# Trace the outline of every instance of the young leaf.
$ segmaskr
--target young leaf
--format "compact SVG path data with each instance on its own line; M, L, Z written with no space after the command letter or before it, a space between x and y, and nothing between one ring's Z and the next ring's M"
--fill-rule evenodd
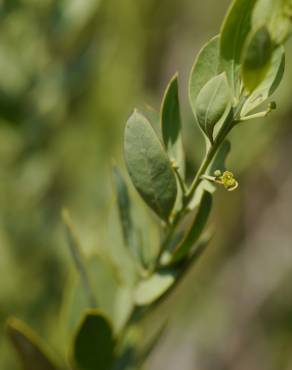
M47 353L44 347L39 338L37 338L33 331L23 323L16 319L10 319L7 323L7 331L8 335L12 342L18 354L23 366L24 370L57 370L58 368L50 357Z
M222 60L223 66L235 95L238 99L240 86L239 83L239 71L241 60L241 55L246 38L250 31L251 27L251 19L254 6L257 0L234 0L223 23L221 32L220 49L220 53Z
M250 93L254 91L265 78L269 69L270 64L272 55L273 47L271 38L268 30L264 25L258 29L251 32L251 34L248 38L246 47L243 54L242 69L242 77L245 88Z
M128 120L125 131L125 141L124 146L125 154L125 158L128 170L133 183L137 190L148 205L163 219L167 221L174 206L177 193L177 188L176 179L173 170L160 142L150 124L142 114L135 111Z
M281 45L288 37L291 33L292 4L292 0L258 0L253 13L253 25L256 27L264 25L267 26L272 38L273 42L277 45Z
M137 257L137 251L135 229L132 218L131 213L131 202L128 191L127 186L124 179L121 174L117 166L113 166L113 177L116 193L117 195L118 211L125 245L128 247L134 257Z
M190 228L185 238L174 253L173 257L173 261L176 262L184 258L189 252L196 242L197 242L201 235L207 222L212 206L212 196L209 192L205 191L202 198L198 211Z
M86 267L84 258L81 250L79 241L74 228L70 215L68 211L64 209L62 213L63 222L64 222L67 239L71 254L77 270L79 271L83 286L88 298L88 302L91 308L95 308L97 305L96 301L91 284Z
M163 100L162 104L161 115L161 124L163 141L167 151L168 155L171 160L175 160L179 168L181 173L184 174L184 162L182 142L181 131L181 122L179 101L178 90L178 78L176 74L172 79L167 87Z
M220 67L219 41L219 36L217 36L212 39L203 47L199 53L197 58L194 63L191 72L189 84L189 96L192 109L195 115L195 105L197 97L199 93L205 84L213 77L217 76L221 72Z
M282 79L284 73L285 67L285 52L284 47L281 46L276 49L273 52L271 60L266 77L247 99L241 111L241 115L244 116L261 104L270 97L279 85Z
M219 75L214 77L209 81L206 84L201 90L197 97L195 105L195 110L196 116L198 123L201 128L209 138L212 143L213 139L213 131L215 126L223 116L227 109L230 104L230 94L229 87L227 82L225 72Z
M215 171L219 170L223 173L226 169L226 164L225 166L226 159L229 153L230 153L231 147L230 141L226 140L220 145L220 146L212 162L207 171L207 175L213 176Z
M76 335L73 345L73 360L74 362L80 370L109 370L113 362L113 356L115 343L113 337L112 329L107 319L100 313L96 311L89 311L82 320L80 327Z
M178 271L175 269L164 269L166 270L159 271L155 273L150 277L146 279L141 281L138 285L135 292L135 301L136 305L141 306L149 305L155 301L163 295L172 285L175 281L178 275Z

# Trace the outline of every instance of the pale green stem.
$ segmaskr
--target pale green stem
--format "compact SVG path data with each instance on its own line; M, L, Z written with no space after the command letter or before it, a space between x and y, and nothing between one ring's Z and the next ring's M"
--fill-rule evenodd
M201 181L203 176L211 163L220 146L230 131L233 126L234 120L234 113L233 108L227 117L223 125L212 145L209 149L189 189L185 194L183 198L183 205L181 209L175 216L172 222L169 226L168 233L163 244L161 248L155 264L155 270L160 262L162 256L164 252L167 248L171 239L175 232L177 226L181 220L188 211L188 206L191 201L196 190Z
M173 168L177 177L178 181L179 184L183 194L184 195L186 194L187 190L185 186L184 180L183 179L179 171L179 168L175 166L173 166Z

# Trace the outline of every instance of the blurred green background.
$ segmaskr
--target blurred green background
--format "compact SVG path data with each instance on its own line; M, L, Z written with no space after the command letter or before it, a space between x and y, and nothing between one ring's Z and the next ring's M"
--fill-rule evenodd
M187 100L187 82L190 69L197 52L208 39L217 34L230 0L0 0L0 272L0 369L16 370L20 368L2 330L7 316L14 315L26 321L54 346L58 342L57 335L63 291L72 266L65 243L59 210L64 206L70 209L85 251L106 251L116 239L115 229L107 231L107 223L115 203L111 183L111 166L113 158L123 168L122 145L124 124L133 107L144 109L149 105L158 110L165 86L174 73L178 70L184 125L184 141L191 173L199 165L203 152L203 141L195 125ZM292 370L292 229L291 224L292 202L292 103L292 46L287 44L287 66L284 79L275 97L279 109L265 120L240 126L232 135L232 150L228 167L239 177L240 189L233 193L217 192L212 220L216 232L209 249L198 265L183 282L176 293L161 308L170 318L169 328L157 350L145 365L145 369L158 370L164 367L170 370L217 369L248 370ZM159 320L160 311L151 321Z

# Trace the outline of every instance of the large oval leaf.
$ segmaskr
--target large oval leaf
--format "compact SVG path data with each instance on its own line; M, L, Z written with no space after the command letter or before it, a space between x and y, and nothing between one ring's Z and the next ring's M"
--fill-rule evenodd
M16 319L10 319L7 323L7 331L8 335L12 342L18 354L23 366L24 370L57 370L58 368L45 349L39 338L37 338L33 331L23 323Z
M202 89L198 95L195 105L195 111L197 120L200 127L204 131L211 141L213 141L213 133L214 127L219 121L224 114L230 104L230 92L225 73L219 75L212 78Z
M219 42L219 36L217 36L212 39L203 47L199 53L197 58L195 61L191 71L189 85L189 96L192 109L195 114L195 105L197 97L199 93L205 84L213 77L217 76L220 72L220 65Z
M247 35L250 33L251 25L252 11L257 0L234 0L222 25L220 45L220 52L224 69L226 71L227 77L233 89L235 96L238 97L240 92L239 73L241 60L241 56Z
M106 318L100 313L96 311L90 311L83 318L73 344L73 360L79 370L109 370L113 362L113 357L115 342L114 342L112 330L110 325Z
M150 124L144 116L135 111L128 120L125 131L125 140L124 144L125 152L125 159L129 173L135 187L147 204L163 219L167 221L174 206L177 193L177 188L176 179L169 160L160 142Z
M258 29L254 31L252 31L250 36L248 37L247 44L244 51L242 65L242 77L245 88L250 93L254 91L265 78L269 69L270 64L271 60L273 47L271 38L268 30L264 25Z
M166 89L162 104L161 115L161 124L163 141L165 145L168 155L171 160L175 160L180 169L181 174L184 174L184 160L182 144L181 129L181 122L179 101L178 88L178 78L176 74L170 82Z

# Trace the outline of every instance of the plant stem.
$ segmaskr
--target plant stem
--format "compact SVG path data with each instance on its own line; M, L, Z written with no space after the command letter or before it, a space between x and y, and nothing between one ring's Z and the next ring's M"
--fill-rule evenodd
M200 167L197 172L195 177L189 189L184 196L183 201L183 205L180 211L178 211L169 227L169 229L164 242L162 245L155 264L155 270L160 265L162 254L166 251L170 241L175 232L177 226L181 220L188 211L189 202L190 203L197 188L202 180L202 177L205 173L215 156L220 146L232 128L235 121L234 119L235 115L233 109L231 109L215 139L212 145L209 149Z
M178 181L179 184L183 194L183 196L185 195L187 190L185 186L184 181L179 171L179 168L175 166L173 168L177 177Z

